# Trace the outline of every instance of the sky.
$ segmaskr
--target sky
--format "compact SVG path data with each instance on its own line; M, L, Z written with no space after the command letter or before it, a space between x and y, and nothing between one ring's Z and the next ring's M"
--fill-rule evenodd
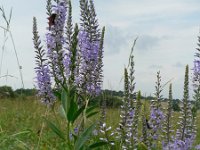
M192 70L195 50L197 46L197 38L200 28L200 4L199 0L125 0L95 0L95 5L100 27L106 26L104 50L104 80L103 89L123 90L123 79L122 81L124 67L128 65L128 59L133 42L136 37L138 38L134 51L136 91L140 90L144 96L154 95L156 76L157 71L161 71L162 81L162 85L171 80L173 87L173 92L174 98L182 98L185 67L188 63L190 68L190 82L192 78ZM46 0L0 0L0 6L3 6L8 16L11 7L13 12L10 29L12 32L23 74L24 84L25 88L33 88L35 84L34 79L35 56L32 38L32 19L34 15L37 19L39 33L44 45L46 28L47 27ZM0 81L0 85L7 85L11 86L15 89L21 87L21 82L14 51L10 37L8 37L3 57L3 61ZM79 0L72 0L73 14L73 22L80 22ZM2 47L4 38L3 35L3 30L0 29L0 47ZM164 97L168 97L168 85L166 85L163 90ZM0 26L5 26L4 20L0 16ZM1 77L7 74L14 76L6 78ZM0 49L0 56L0 60L2 56L2 49ZM191 92L190 97L193 97ZM192 85L190 89L192 92Z

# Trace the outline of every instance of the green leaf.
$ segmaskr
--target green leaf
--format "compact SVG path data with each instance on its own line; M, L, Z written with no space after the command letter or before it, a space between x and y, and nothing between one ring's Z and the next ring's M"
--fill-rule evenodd
M96 112L93 112L89 114L88 113L86 117L89 118L93 116L98 113L100 112L98 111L94 111Z
M72 123L76 122L75 121L80 115L84 110L85 109L85 105L81 107L81 109L80 107L78 111L76 111L76 112L73 116Z
M55 126L57 125L55 125L51 122L44 118L48 125L52 130L54 133L58 135L61 139L65 140L65 136L64 135L60 129Z
M57 97L60 102L61 100L61 93L58 91L53 91L54 95Z
M73 132L72 135L74 137L74 141L76 141L78 137L77 138L77 134L76 136Z
M103 141L98 142L94 143L89 146L89 149L93 149L106 145L110 143Z
M97 109L97 105L93 105L95 106L92 106L88 108L87 107L86 113L88 113L95 109L96 107Z
M59 110L58 110L61 116L67 119L66 116L65 111L62 104L61 106L60 104Z
M75 144L75 150L80 150L88 139L89 139L92 132L95 128L95 124L94 124L90 126L78 137L78 138Z
M78 108L77 103L75 103L72 99L70 102L69 112L68 110L67 117L69 122L72 122L73 120L74 115L77 111Z
M61 101L63 108L65 112L66 117L67 115L68 109L70 101L69 101L67 97L68 95L68 91L67 91L63 89L62 92L61 97Z
M76 95L77 91L76 93L76 87L74 86L72 87L70 87L70 89L68 93L69 93L70 98L72 98Z

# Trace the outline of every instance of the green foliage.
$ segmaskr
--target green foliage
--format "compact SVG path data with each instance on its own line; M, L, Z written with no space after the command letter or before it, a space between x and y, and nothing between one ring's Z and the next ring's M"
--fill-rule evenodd
M105 90L102 91L107 95L111 95L114 96L123 97L124 94L123 91L117 91L105 89Z
M32 96L36 95L36 89L18 89L14 91L17 96L22 96L20 95L28 96Z
M85 130L78 138L75 144L75 149L77 150L82 149L82 148L87 141L90 137L92 132L95 128L95 125L94 124L90 126L86 129Z
M92 144L87 148L89 149L93 149L97 148L101 146L107 145L108 143L109 142L99 141L101 142L97 142L93 144Z
M120 97L110 95L106 95L105 97L106 105L107 107L118 108L121 106L122 102L122 98ZM101 105L103 101L101 98L100 101L100 105Z
M172 107L173 111L180 111L181 110L179 104L179 100L172 100Z
M52 130L52 131L62 139L65 140L65 137L61 130L53 123L52 122L47 120L47 119L44 118L47 123L47 124Z
M14 98L15 96L15 94L13 90L10 86L1 86L0 89L0 98Z
M57 95L61 102L60 113L61 111L63 115L66 120L66 126L67 124L66 132L50 121L46 119L45 119L48 125L55 134L59 137L64 140L64 144L65 143L69 146L69 150L70 149L82 150L85 146L86 148L88 144L86 144L90 138L92 133L95 128L95 124L90 125L89 127L85 128L85 124L83 127L82 132L80 127L79 125L78 133L74 133L74 129L76 128L76 125L79 121L81 117L85 114L87 118L91 117L98 113L99 112L95 110L97 106L92 106L86 107L86 105L79 107L77 101L78 97L81 98L81 96L78 96L78 94L75 87L70 87L70 86L62 89L62 93L57 92ZM92 143L93 145L89 148L92 149L93 147L97 147L103 145L105 144L103 143L98 143L97 145L96 141ZM84 119L81 124L83 124Z

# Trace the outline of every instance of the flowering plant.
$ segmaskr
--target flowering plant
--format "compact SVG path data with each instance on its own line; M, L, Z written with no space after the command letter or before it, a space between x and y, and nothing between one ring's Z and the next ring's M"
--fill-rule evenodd
M184 93L178 127L176 135L172 135L172 125L170 120L172 119L172 109L171 105L172 97L172 84L170 84L167 111L164 110L161 103L163 99L161 93L163 89L161 82L160 72L157 73L157 79L155 89L155 99L151 100L150 110L147 109L147 103L141 100L141 92L135 92L134 60L133 51L137 38L134 42L129 59L129 65L124 70L124 96L122 100L120 115L120 121L117 128L113 129L111 126L107 127L106 120L106 104L104 99L101 108L101 118L94 123L89 124L87 120L92 116L98 113L96 106L90 104L91 99L101 94L101 90L103 74L103 64L102 60L103 56L103 45L105 28L100 32L95 10L93 0L80 0L81 16L80 28L76 23L73 28L72 17L72 8L70 0L59 0L52 3L51 0L47 0L47 6L48 24L45 43L46 44L43 48L37 29L37 22L35 16L33 19L33 38L36 55L36 65L35 69L38 94L42 102L50 108L54 108L54 106L58 101L61 114L64 118L66 125L65 127L61 127L45 118L46 122L53 132L63 140L64 144L64 148L76 150L91 149L97 148L101 146L106 149L121 149L126 150L139 149L143 150L148 149L170 149L185 150L192 149L196 133L195 122L195 116L192 117L192 109L189 97L189 80L188 76L189 72L188 66L186 66L184 89ZM195 60L195 76L199 71L199 61Z
M62 114L66 120L67 127L66 128L67 132L66 134L52 122L46 119L45 119L49 126L59 137L65 141L66 145L69 149L82 149L85 145L92 133L95 127L95 123L88 127L86 120L97 113L94 106L89 106L90 99L97 95L99 95L101 91L102 77L102 72L103 42L104 28L102 34L99 32L98 25L94 8L93 1L90 1L90 4L84 0L80 1L82 12L82 22L80 30L76 23L73 29L72 20L72 14L71 1L58 1L54 4L49 0L48 0L47 4L48 24L46 36L46 44L45 49L41 44L40 36L38 35L36 17L33 18L33 38L36 55L36 63L37 67L35 67L38 92L38 96L41 97L41 101L49 107L51 107L55 105L56 100L60 101L61 107L60 107ZM105 143L100 141L100 145L98 142L89 145L88 147L90 148L99 146ZM92 17L85 22L84 18ZM76 124L80 124L77 129Z

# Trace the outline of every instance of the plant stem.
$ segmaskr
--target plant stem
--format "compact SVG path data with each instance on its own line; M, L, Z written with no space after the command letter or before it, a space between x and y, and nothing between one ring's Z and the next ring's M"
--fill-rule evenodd
M70 122L67 122L67 143L69 146L70 147L71 147L70 136Z
M85 107L83 114L83 130L86 124L86 111L89 103L89 99L87 97Z
M41 141L42 133L45 125L44 121L43 121L40 132L39 133L39 139L37 144L37 148L35 149L39 150L39 146ZM46 118L48 114L49 110L47 106L46 109L44 117Z

